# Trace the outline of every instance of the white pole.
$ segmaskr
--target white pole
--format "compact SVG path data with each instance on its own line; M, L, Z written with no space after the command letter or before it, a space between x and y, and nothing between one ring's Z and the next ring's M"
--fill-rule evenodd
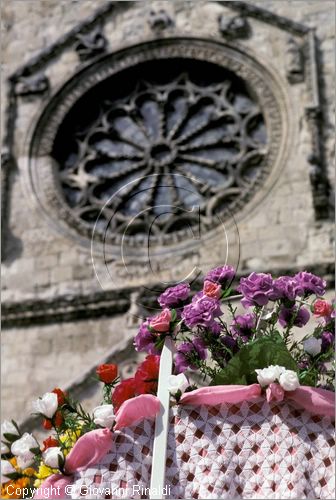
M160 410L156 417L155 424L151 478L150 489L150 500L159 500L163 499L163 489L165 485L165 475L166 463L167 445L169 422L169 408L170 394L168 390L168 377L172 374L173 354L173 342L170 336L167 336L164 343L163 349L161 354L157 395L160 401Z
M170 396L167 385L168 379L172 372L174 344L171 337L167 336L165 340L161 355L157 396L160 401L160 410L155 421L155 429L153 449L152 467L150 489L150 500L163 500L163 495L162 491L165 485L165 474L166 464L167 444L169 425L169 406ZM224 301L233 300L243 297L237 294L236 296L225 298Z

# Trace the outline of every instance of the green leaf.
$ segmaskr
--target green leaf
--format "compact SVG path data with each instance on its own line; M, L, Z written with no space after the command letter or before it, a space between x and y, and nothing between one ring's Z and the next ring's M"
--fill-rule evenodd
M155 347L160 351L162 351L165 340L165 335L163 336L158 337L158 338L155 342Z
M17 472L15 472L11 473L5 474L6 477L12 480L16 480L22 478L23 476L22 474Z
M41 454L41 451L39 447L34 447L36 448L31 448L29 451L33 453L34 455L38 455Z
M232 292L232 288L230 287L224 291L221 297L221 299L223 299L230 296L231 292Z
M58 467L60 471L62 471L64 466L65 460L63 456L59 455L58 456Z
M317 382L318 376L318 374L311 371L304 371L306 372L302 372L299 376L299 380L301 385L310 386L315 387Z
M247 385L257 382L257 375L255 370L265 368L271 365L278 365L297 372L297 365L287 348L279 332L268 336L262 337L242 347L240 351L232 358L224 369L217 373L212 382L212 385L225 385L238 384Z
M174 395L176 402L178 403L181 397L182 393L179 389Z
M15 427L17 431L19 436L21 436L21 432L20 431L17 423L12 419L11 421L14 426Z
M177 314L175 309L172 309L171 312L171 322L174 322L176 320Z
M20 436L19 436L15 434L8 433L4 433L3 436L7 442L11 443L19 439Z

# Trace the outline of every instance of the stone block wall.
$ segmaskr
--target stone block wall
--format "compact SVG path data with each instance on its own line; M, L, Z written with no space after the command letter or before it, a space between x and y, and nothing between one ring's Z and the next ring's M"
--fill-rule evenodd
M225 253L222 236L204 242L186 258L173 255L170 261L158 262L157 273L151 276L136 262L127 275L120 262L112 262L109 269L115 279L104 283L104 289L120 290L126 287L138 287L164 279L173 280L197 264L204 270L225 260L239 266L239 272L285 270L332 266L334 258L333 239L333 220L316 221L307 158L311 152L312 140L304 113L310 98L302 82L290 87L288 105L294 123L287 161L257 197L258 202L245 208L237 218L237 229L231 226L227 228L230 247L229 256ZM73 297L101 293L101 288L94 270L89 247L85 248L59 231L37 206L31 203L32 194L24 173L26 143L34 124L48 97L19 99L13 151L17 159L17 167L12 169L10 181L8 223L2 273L3 281L2 297L4 304L38 300L56 300L62 296ZM111 318L101 317L59 323L57 319L46 325L18 325L1 333L3 416L20 419L29 406L29 401L54 385L66 385L81 374L85 365L92 365L125 336L125 312ZM104 3L97 0L47 0L22 1L3 0L2 15L2 37L3 89L8 89L6 79L17 69L93 13ZM154 36L147 21L151 10L157 11L163 8L172 16L178 32L210 39L218 29L218 15L233 15L226 2L156 2L118 2L130 5L118 9L115 15L105 19L105 33L112 51ZM335 2L328 0L276 1L268 0L249 3L317 30L323 124L323 146L329 182L333 187L334 127L334 34ZM248 19L254 36L238 42L247 50L257 54L267 67L278 70L281 82L286 81L283 46L286 35L279 27L252 17ZM58 55L55 63L47 63L45 72L54 91L77 69L78 56L68 48ZM6 109L10 101L4 90L1 94L3 134L6 134ZM105 274L104 261L95 260L97 274ZM274 60L280 63L274 68ZM160 266L166 270L160 274Z

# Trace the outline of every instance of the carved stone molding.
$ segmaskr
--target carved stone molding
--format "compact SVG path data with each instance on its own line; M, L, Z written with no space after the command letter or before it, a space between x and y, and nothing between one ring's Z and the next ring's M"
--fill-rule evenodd
M174 23L172 18L169 15L164 9L157 10L159 11L152 10L149 15L148 23L151 29L155 32L159 32L166 29L167 28L173 26Z
M245 38L249 37L251 33L251 29L246 17L239 16L228 17L224 14L219 17L219 30L222 35L223 36L229 39Z
M249 2L235 0L231 0L228 2L228 6L230 9L237 10L241 14L252 17L269 24L272 24L278 27L295 35L301 36L307 34L310 29L309 27L291 20L285 17L275 14L271 12L266 9L256 6Z
M310 97L310 104L305 111L306 117L311 135L311 152L307 159L310 166L310 178L312 189L315 214L317 220L324 220L335 216L331 212L329 199L330 189L330 185L326 173L326 165L323 138L323 119L320 94L319 76L318 71L317 42L314 30L311 30L306 39L306 54L310 61L307 78Z
M9 77L9 81L14 82L19 78L29 76L39 71L48 63L54 59L65 49L75 44L78 39L78 35L84 35L94 29L97 24L104 22L106 18L110 15L132 7L134 3L133 1L122 2L118 1L107 1L95 11L92 15L88 16L85 20L79 23L72 29L60 37L53 43L41 51L35 56L28 60L25 64L20 67Z
M107 42L105 37L103 33L102 26L98 24L93 30L86 33L80 33L76 36L75 49L80 59L80 61L85 62L105 52L107 47Z
M49 90L49 80L44 74L38 74L27 78L23 77L19 78L15 86L15 95L18 96L25 97L35 95L41 95L45 93Z
M79 320L100 317L107 317L124 313L130 308L130 289L125 289L117 292L97 292L89 295L65 296L61 296L57 298L21 301L20 303L4 303L2 306L2 328L27 327L39 324L45 324Z
M304 79L304 62L302 50L301 46L291 37L287 40L286 55L286 66L287 78L290 83L301 83Z

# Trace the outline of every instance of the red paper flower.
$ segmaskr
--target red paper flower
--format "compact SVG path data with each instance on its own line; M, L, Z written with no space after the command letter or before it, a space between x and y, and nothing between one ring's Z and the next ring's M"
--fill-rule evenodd
M134 378L130 378L122 381L115 388L112 397L112 403L114 407L115 411L117 411L123 402L131 398L133 398L136 394L136 386Z
M53 422L49 419L44 419L42 425L46 430L51 430L53 426L52 423Z
M51 436L50 436L45 440L43 442L44 447L42 451L44 452L47 449L51 447L58 447L59 445L59 444L58 440Z
M53 389L52 393L55 393L57 395L58 401L58 405L61 406L65 403L66 395L60 388L56 388L54 389Z
M147 394L149 393L156 394L157 390L158 378L159 372L160 356L156 355L148 355L141 365L139 367L135 375L135 379L136 389L137 394Z
M96 372L100 380L106 384L110 384L117 378L118 374L118 369L117 365L113 364L103 364L99 366L98 366L96 370Z
M57 411L54 418L54 425L56 428L60 428L62 425L64 421L63 415L62 415L61 411Z

